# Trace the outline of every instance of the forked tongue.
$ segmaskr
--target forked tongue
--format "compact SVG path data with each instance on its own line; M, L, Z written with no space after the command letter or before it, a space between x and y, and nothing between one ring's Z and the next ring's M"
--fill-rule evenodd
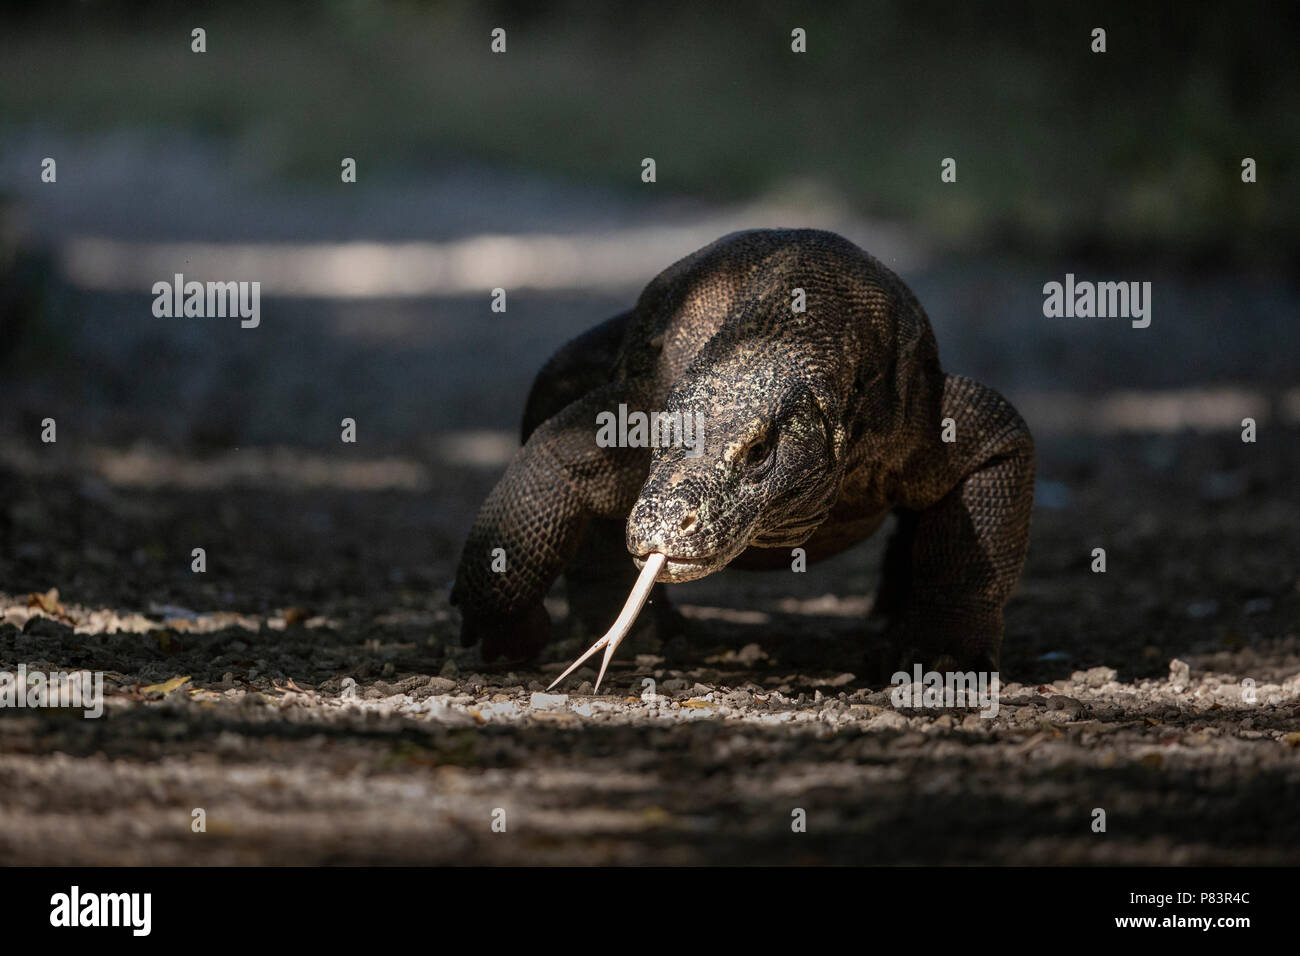
M649 595L658 574L666 562L666 555L653 551L648 556L641 572L621 612L607 633L593 644L590 648L553 681L547 689L549 691L604 646L605 652L593 692L597 692L614 652L630 630Z

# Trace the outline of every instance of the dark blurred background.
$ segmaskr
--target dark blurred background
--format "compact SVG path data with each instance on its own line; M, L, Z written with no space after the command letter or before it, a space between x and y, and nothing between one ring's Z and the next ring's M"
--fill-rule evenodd
M1296 37L1300 11L1294 4L1135 4L767 3L756 9L669 2L624 5L327 1L323 3L49 3L8 7L0 40L0 466L6 478L0 586L14 594L56 586L83 601L142 607L151 602L256 610L363 594L376 601L424 603L446 583L473 511L509 456L528 382L554 347L624 307L669 262L737 227L820 226L841 231L897 269L930 312L946 366L997 386L1019 405L1040 439L1039 515L1018 627L1029 662L1067 642L1034 597L1051 593L1076 634L1080 593L1136 607L1133 628L1183 619L1184 603L1224 608L1292 592L1290 453L1300 413L1295 262L1300 243ZM150 286L179 272L188 278L262 281L262 325L247 331L230 319L155 319ZM1120 319L1044 319L1041 286L1070 272L1087 279L1153 282L1152 326L1139 330ZM1257 518L1273 549L1246 540L1192 573L1167 571L1181 534L1200 541L1234 504ZM1082 575L1093 540L1126 542L1127 578ZM872 558L847 558L842 574L798 586L870 592ZM188 573L189 547L222 540L206 579ZM1124 586L1155 588L1153 566L1173 574L1160 597L1121 601ZM1239 442L1244 416L1260 421L1261 444ZM341 418L357 419L359 443L339 443ZM43 419L57 420L58 445L39 442ZM508 290L508 312L490 311L490 289ZM342 158L356 158L358 182L340 183ZM492 28L507 30L507 53L489 52ZM808 53L790 52L792 28L807 30ZM1153 638L1116 638L1133 659ZM957 183L939 181L943 158L957 159ZM206 29L207 53L190 52L192 28ZM57 183L41 182L42 158L57 159ZM657 183L640 181L642 158L657 160ZM1258 162L1258 182L1241 182L1242 158ZM1093 27L1106 29L1107 52L1091 53Z

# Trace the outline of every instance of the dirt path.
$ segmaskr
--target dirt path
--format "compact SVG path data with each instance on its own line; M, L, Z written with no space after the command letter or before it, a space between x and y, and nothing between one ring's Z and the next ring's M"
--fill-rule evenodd
M0 668L105 671L108 709L99 721L62 711L7 710L0 719L0 849L10 862L729 862L1294 863L1300 856L1300 823L1291 811L1300 781L1300 649L1294 569L1294 503L1262 511L1244 494L1189 520L1189 487L1149 487L1139 502L1120 494L1141 467L1098 477L1077 507L1040 512L1026 578L1008 618L1007 678L997 716L983 719L970 710L893 708L888 690L854 677L877 547L798 574L728 574L680 589L691 626L690 642L626 649L601 697L590 697L591 670L580 671L564 697L535 696L578 649L577 638L555 644L541 672L492 673L456 645L455 620L442 591L456 545L445 497L422 492L295 491L132 492L54 479L28 486L13 505L18 566L94 599L0 597ZM193 515L212 513L204 541L218 560L201 585L186 570L164 575L150 556L180 552ZM1076 545L1086 524L1120 536L1112 550L1143 570L1092 576ZM1188 475L1202 443L1172 443ZM490 472L461 478L467 508ZM239 612L188 612L238 595ZM206 810L207 833L190 832L193 809ZM1131 450L1113 442L1106 458L1132 462ZM1091 831L1095 808L1106 810L1106 833ZM792 833L793 812L806 811L807 832ZM1243 700L1242 679L1255 681L1255 704ZM1246 486L1268 488L1268 474L1250 473ZM170 693L143 688L189 677ZM492 830L496 810L505 810L505 835ZM1278 477L1300 464L1278 461Z

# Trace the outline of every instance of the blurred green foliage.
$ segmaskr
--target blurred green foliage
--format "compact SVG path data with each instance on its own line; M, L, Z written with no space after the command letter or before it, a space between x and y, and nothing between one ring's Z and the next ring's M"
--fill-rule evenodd
M517 165L556 176L638 189L641 157L656 158L660 190L731 200L800 183L814 183L861 211L907 221L939 242L1107 255L1170 253L1186 261L1287 261L1300 247L1298 4L1102 3L1081 6L1041 3L774 3L709 7L684 0L621 5L335 0L326 3L226 3L179 12L169 3L50 3L25 16L10 14L0 40L0 123L44 122L73 130L163 126L231 140L278 176L333 182L341 155L357 155L364 176L382 176L467 158ZM1242 184L1239 165L1246 155L1259 161L1258 183ZM208 30L207 55L189 52L191 26ZM507 55L489 53L489 30L508 30ZM790 30L807 29L809 53L790 53ZM940 183L940 160L957 158L958 183ZM1105 27L1109 51L1090 52L1090 32Z

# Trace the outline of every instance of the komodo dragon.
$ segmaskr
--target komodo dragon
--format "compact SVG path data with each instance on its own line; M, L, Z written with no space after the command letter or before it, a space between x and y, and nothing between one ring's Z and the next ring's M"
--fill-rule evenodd
M650 592L655 622L674 621L662 584L698 579L724 568L789 568L797 545L813 563L870 536L892 511L898 516L872 613L882 619L895 666L947 670L997 670L1003 627L1002 611L1025 559L1033 492L1034 446L1024 421L1000 394L970 379L943 373L928 317L898 276L846 239L826 231L781 229L732 233L672 265L650 282L634 307L564 345L541 370L526 402L520 449L481 508L465 545L451 599L463 611L462 645L481 641L485 659L532 660L552 634L542 598L563 571L573 613L596 634L633 588L619 623L580 660L605 646L605 665ZM620 407L703 415L702 455L687 447L600 447L596 417ZM801 288L806 309L795 309Z

